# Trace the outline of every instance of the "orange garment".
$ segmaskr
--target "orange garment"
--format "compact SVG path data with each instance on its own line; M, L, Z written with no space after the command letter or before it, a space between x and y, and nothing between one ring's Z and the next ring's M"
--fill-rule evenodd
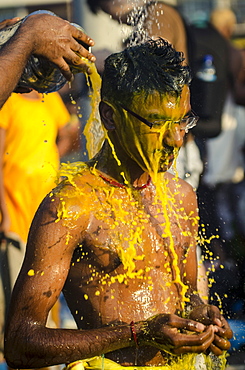
M59 128L63 126L69 122L70 116L59 94L53 93L44 96L40 94L39 99L34 100L20 94L13 93L5 104L0 112L0 127L6 130L5 145L3 157L3 170L5 197L11 221L10 231L17 233L25 243L26 241L30 225L36 211L40 203L46 194L54 187L59 163L59 158L56 140Z

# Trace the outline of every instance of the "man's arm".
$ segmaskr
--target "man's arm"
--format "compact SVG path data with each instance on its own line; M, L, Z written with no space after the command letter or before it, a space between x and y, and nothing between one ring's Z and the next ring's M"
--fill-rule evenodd
M48 314L58 298L67 277L74 249L80 240L81 230L70 228L70 238L66 238L69 231L68 227L64 226L62 221L56 222L57 217L56 208L58 200L47 196L38 211L33 221L28 240L25 260L13 292L8 322L6 327L5 348L6 359L13 368L34 368L70 362L90 357L128 346L130 346L131 338L130 329L127 325L88 331L61 329L53 329L45 327Z
M79 56L87 58L91 61L95 60L94 56L77 41L80 40L92 47L94 44L93 40L68 22L58 17L47 14L36 14L28 17L22 24L11 39L4 45L0 51L0 75L1 83L0 106L1 108L16 86L20 78L26 64L31 54L41 55L57 65L67 80L72 80L72 74L68 64L80 65L88 72L88 68Z

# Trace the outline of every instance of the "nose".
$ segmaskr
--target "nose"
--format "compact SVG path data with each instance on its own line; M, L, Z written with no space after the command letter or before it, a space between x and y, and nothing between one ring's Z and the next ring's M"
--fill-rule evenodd
M183 139L185 135L185 131L180 129L180 126L177 124L172 124L167 131L164 139L165 143L170 146L175 148L179 148L181 147L183 143Z

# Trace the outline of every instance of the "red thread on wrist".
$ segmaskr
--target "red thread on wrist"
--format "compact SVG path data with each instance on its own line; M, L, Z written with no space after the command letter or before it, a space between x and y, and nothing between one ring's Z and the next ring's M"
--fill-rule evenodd
M137 337L136 328L135 330L135 325L134 321L131 321L130 326L132 336L134 341L136 345L137 348L139 345Z

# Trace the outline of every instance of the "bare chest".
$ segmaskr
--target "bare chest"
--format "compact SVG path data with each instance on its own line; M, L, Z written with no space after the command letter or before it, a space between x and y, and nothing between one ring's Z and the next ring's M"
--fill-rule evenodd
M146 189L139 194L128 194L121 190L109 195L102 193L97 194L97 202L100 206L93 209L89 216L89 221L81 244L76 250L73 257L73 266L82 263L82 268L87 270L88 275L92 275L94 271L101 276L105 275L117 276L117 280L124 281L138 277L140 274L150 280L152 275L164 274L175 275L171 267L175 258L180 268L188 249L189 240L188 231L190 222L183 217L183 211L175 205L172 199L157 200L151 189Z
M118 191L111 194L98 194L97 207L90 213L88 225L84 234L83 244L90 248L105 267L110 261L103 260L107 250L109 256L114 254L122 260L122 254L127 254L128 249L137 256L151 254L153 259L156 254L168 250L168 246L173 246L176 251L181 251L188 241L188 221L185 217L183 209L174 202L172 198L157 199L154 192L151 188L135 193L125 193L125 191Z

